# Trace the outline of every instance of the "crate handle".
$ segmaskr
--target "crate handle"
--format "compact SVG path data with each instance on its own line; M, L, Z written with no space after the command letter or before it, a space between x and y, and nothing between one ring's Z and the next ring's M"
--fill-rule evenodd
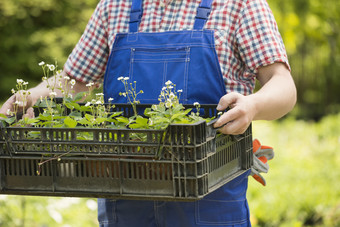
M214 134L215 135L218 129L219 129L225 126L225 124L219 127L214 127L213 124L220 118L216 118L214 119L207 123L208 124L206 125L211 127ZM237 141L238 142L245 138L244 134L239 134L241 135L228 135L230 136L235 140L233 141Z

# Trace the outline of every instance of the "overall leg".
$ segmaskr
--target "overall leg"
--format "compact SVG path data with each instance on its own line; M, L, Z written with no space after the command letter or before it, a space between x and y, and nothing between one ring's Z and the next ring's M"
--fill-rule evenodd
M98 219L100 227L156 227L155 221L154 202L152 201L126 200L118 200L102 199L98 199Z

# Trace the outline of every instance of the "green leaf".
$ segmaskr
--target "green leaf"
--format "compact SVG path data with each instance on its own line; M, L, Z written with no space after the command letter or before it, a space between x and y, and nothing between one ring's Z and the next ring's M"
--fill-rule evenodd
M105 118L99 117L95 119L95 123L98 124L100 124L106 121L108 119Z
M161 117L157 117L159 118L154 118L153 120L153 124L154 128L165 128L170 124L170 120L169 118Z
M53 128L60 128L64 127L64 124L59 123L55 123L53 126Z
M81 112L90 112L92 110L90 106L81 106L80 109Z
M38 103L37 102L38 107L55 107L56 105L55 101L53 101L49 99L43 99L43 100Z
M74 98L74 101L77 102L81 101L85 96L86 96L87 92L80 92L76 94Z
M134 121L134 122L129 124L129 127L135 129L144 129L148 128L148 119L146 118L141 117L143 116L137 116L137 117Z
M86 126L89 125L91 125L91 122L85 119L86 118L81 118L83 119L78 120L78 123Z
M70 103L65 103L65 106L70 109L73 110L73 109L80 110L81 110L81 108L79 104L75 102L68 102Z
M146 118L144 118L140 116L138 116L136 120L136 123L142 125L147 125L148 123L148 119Z
M52 116L50 115L40 114L37 118L43 121L51 121L52 120Z
M30 131L27 135L28 138L33 139L39 139L41 135L40 131Z
M115 119L119 122L126 124L126 125L130 123L129 119L125 117L118 117Z
M82 117L82 113L78 111L74 111L70 113L69 116L76 120L80 120Z
M16 117L10 117L12 118L7 118L3 120L10 125L14 123L16 119L14 118Z
M4 114L1 114L0 112L0 118L6 118L8 117Z
M131 124L130 123L129 128L134 129L140 129L141 128L140 125L136 124Z
M109 117L109 118L113 118L122 114L124 112L120 111L122 112L113 112Z
M71 128L75 128L77 125L77 121L76 121L70 117L66 117L64 121L64 123L67 127Z
M25 117L24 121L26 122L24 123L31 125L31 124L35 124L35 123L39 122L39 120L35 118L31 118Z
M85 118L89 121L92 122L94 120L94 116L89 114L85 114Z
M77 140L91 140L93 139L93 135L87 132L80 132L82 133L78 133L77 136Z
M182 112L178 113L177 113L173 115L172 114L171 121L173 121L175 119L180 118L186 116L186 114Z

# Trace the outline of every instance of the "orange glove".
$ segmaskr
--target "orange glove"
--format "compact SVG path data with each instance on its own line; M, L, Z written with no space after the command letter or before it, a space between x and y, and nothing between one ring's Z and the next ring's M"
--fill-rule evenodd
M272 159L274 156L274 152L272 147L261 145L260 141L256 139L253 142L253 165L251 168L251 174L254 178L256 180L259 182L264 186L266 185L266 182L264 178L260 173L267 173L269 169L269 165L268 165L267 161Z

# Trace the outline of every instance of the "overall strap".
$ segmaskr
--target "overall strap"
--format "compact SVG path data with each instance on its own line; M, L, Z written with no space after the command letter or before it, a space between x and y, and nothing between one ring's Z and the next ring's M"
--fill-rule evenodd
M211 11L211 8L213 0L202 0L200 4L200 5L197 10L197 14L195 18L194 29L195 30L203 30L203 28L206 22L207 21Z
M132 0L132 4L131 8L129 26L129 32L132 33L138 32L139 24L140 24L143 12L142 5L143 0Z
M203 30L203 28L206 22L207 21L211 11L211 7L213 0L202 0L197 10L197 14L196 14L194 26L194 30ZM143 12L142 5L143 0L132 0L131 12L130 13L129 32L132 33L138 32L138 28L141 21L142 16Z

